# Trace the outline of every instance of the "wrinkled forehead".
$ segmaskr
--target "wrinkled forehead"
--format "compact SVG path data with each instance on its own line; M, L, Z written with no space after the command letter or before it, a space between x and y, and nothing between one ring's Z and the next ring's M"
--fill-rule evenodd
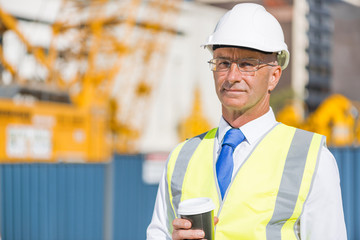
M249 48L231 47L223 47L219 48L216 48L213 53L213 57L216 58L227 58L235 60L236 59L250 58L261 59L268 59L276 55L273 53L268 53Z

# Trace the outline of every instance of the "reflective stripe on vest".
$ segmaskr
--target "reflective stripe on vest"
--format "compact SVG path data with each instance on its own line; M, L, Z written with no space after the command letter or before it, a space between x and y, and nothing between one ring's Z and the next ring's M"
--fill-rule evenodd
M281 230L285 222L281 219L290 219L293 213L297 200L301 184L306 161L309 147L310 149L310 142L311 144L312 135L302 130L297 129L290 147L285 164L278 194L276 199L274 212L272 217L270 221L266 227L266 233L267 239L281 239ZM288 194L289 190L293 192L293 194ZM292 180L290 183L290 178Z
M216 227L216 239L297 239L294 229L299 218L310 189L317 163L318 156L324 139L321 135L315 134L279 124L266 134L237 172L225 196L224 201L220 203L213 156L214 139L217 129L213 129L207 133L189 140L176 148L170 157L167 167L168 194L169 212L169 224L177 214L177 208L180 201L196 197L211 197L217 207L214 212L220 220Z

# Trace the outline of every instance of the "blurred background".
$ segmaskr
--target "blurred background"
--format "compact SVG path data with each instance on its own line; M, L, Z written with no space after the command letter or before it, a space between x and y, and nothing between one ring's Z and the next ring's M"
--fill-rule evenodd
M146 228L151 219L158 184L169 153L180 141L216 127L220 119L220 105L215 94L211 72L206 64L212 55L201 47L221 16L239 1L211 0L184 1L172 0L0 0L0 235L2 240L123 240L145 239ZM360 239L360 123L359 119L360 103L360 0L259 0L254 2L264 5L281 23L291 55L290 65L283 73L280 83L272 95L271 104L279 122L327 135L327 143L338 163L341 181L344 209L349 239Z

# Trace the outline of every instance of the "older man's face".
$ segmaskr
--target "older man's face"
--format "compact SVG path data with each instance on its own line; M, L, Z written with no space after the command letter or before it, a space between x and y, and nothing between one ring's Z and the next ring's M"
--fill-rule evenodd
M273 71L281 67L274 67L263 65L259 65L261 66L259 70L253 73L253 76L244 73L239 70L236 64L232 64L229 70L224 72L214 72L214 76L216 92L221 103L222 103L223 111L235 111L240 112L255 111L259 108L269 106L269 97L270 93L275 87L277 83L273 81ZM247 49L235 48L219 48L214 51L214 58L223 58L233 60L243 59L247 58L258 59L263 62L268 63L275 63L275 56Z

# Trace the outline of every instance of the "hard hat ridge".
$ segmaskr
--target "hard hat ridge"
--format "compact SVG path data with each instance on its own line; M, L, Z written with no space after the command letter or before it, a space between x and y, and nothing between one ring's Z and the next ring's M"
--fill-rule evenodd
M202 46L207 47L212 53L213 45L225 45L243 47L249 48L265 52L271 52L278 53L278 62L282 69L285 69L289 61L289 54L286 43L284 41L284 35L281 26L274 16L267 12L263 6L252 3L242 3L236 5L221 18L217 24L213 33L209 37L207 43Z

